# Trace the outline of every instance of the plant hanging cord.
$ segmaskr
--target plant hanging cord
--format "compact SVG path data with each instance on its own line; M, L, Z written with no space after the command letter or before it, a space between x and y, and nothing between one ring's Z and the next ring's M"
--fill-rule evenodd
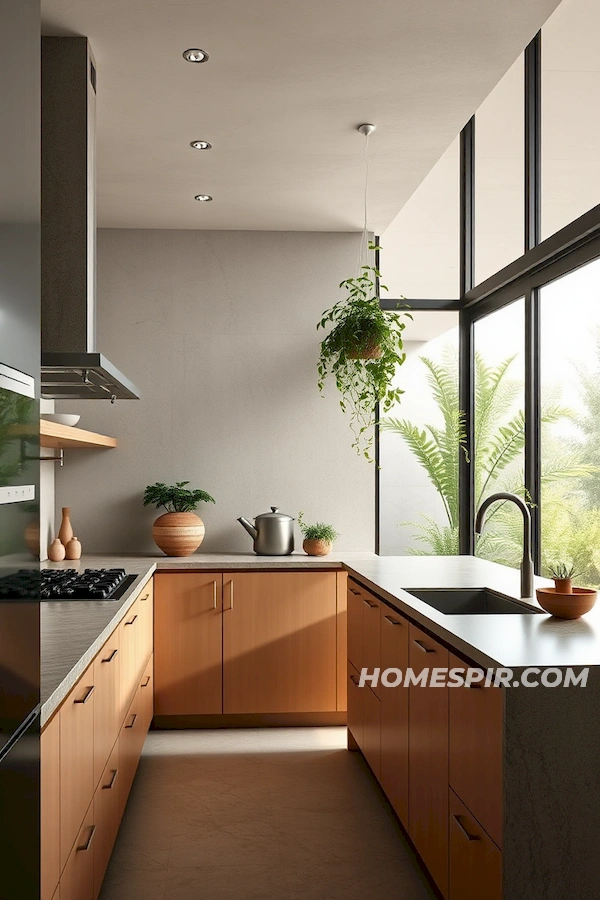
M365 140L364 147L365 178L364 187L364 221L359 250L357 268L357 278L362 272L362 265L369 265L369 250L368 227L368 197L369 169L368 150L369 134L364 135Z

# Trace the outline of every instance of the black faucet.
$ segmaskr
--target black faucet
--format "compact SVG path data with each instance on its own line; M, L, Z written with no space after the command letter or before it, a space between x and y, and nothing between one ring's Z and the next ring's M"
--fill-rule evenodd
M523 517L523 556L520 569L521 577L521 598L529 598L533 596L534 573L531 552L531 515L525 502L517 495L507 492L498 492L485 499L478 510L475 525L475 533L480 534L482 530L485 513L489 506L498 501L512 501L520 510Z

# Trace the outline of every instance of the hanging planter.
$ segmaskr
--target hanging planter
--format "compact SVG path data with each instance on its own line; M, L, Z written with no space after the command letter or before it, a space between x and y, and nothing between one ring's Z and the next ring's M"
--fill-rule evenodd
M399 400L403 391L392 386L398 369L407 358L403 348L402 333L406 326L404 319L413 317L406 311L385 311L381 309L379 292L388 288L379 282L381 276L377 267L370 262L374 252L382 249L369 240L367 221L368 165L367 155L368 137L375 129L375 125L360 125L358 131L365 136L365 164L366 168L364 222L356 276L340 282L339 288L346 290L346 296L323 314L317 326L317 330L333 326L321 344L318 366L318 388L322 392L327 378L332 377L341 395L340 406L343 412L349 414L351 427L354 437L352 447L372 463L373 427L376 423L377 407L382 412L388 412Z

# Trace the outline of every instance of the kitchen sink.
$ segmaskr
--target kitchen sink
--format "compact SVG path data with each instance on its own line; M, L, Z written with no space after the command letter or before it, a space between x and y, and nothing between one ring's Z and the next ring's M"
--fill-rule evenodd
M407 593L421 600L446 615L517 614L528 614L542 612L516 600L507 597L487 588L445 589L420 589L406 588Z

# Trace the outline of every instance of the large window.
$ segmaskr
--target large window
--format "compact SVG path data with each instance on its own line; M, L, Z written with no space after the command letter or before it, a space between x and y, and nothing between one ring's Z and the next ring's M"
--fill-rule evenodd
M542 33L542 238L549 236L600 202L600 118L598 111L600 92L600 55L598 47L600 28L600 3L596 0L563 0L543 28Z
M542 288L540 300L541 322L541 367L542 413L541 468L542 478L541 513L542 566L545 572L552 563L561 562L574 565L579 575L578 582L592 586L600 585L600 260L597 260Z

